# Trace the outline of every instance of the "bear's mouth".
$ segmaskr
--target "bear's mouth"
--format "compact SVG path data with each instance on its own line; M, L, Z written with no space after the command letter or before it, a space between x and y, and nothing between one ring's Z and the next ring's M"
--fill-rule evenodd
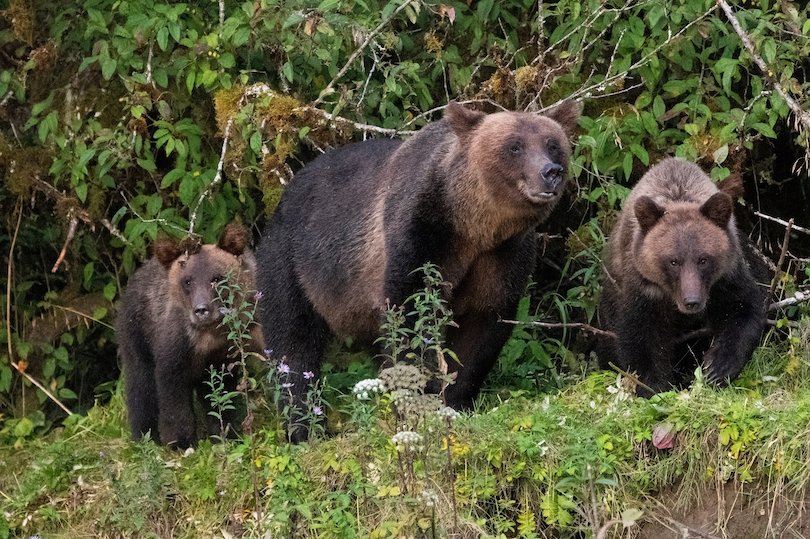
M531 202L535 204L540 204L545 203L557 197L558 193L555 191L541 191L535 192L527 191L523 193L527 199Z

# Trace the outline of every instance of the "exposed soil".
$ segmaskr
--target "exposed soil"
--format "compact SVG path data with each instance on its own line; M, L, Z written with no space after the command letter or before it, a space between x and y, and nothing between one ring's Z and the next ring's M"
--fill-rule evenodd
M648 513L646 520L657 521L642 525L638 539L683 539L690 538L709 539L722 538L727 539L810 538L810 516L808 512L810 497L806 491L800 494L789 492L784 487L755 484L742 484L730 482L713 490L708 489L700 493L698 502L690 508L684 509L679 508L677 491L664 491L659 498L659 509Z

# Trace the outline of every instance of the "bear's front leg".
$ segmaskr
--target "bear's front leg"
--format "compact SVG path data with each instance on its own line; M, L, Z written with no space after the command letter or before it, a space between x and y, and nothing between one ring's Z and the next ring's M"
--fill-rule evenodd
M170 446L184 449L193 445L196 440L196 425L193 402L193 380L191 380L191 359L188 355L188 347L183 339L179 339L172 345L162 347L156 357L155 374L159 406L159 430L161 441Z
M636 393L640 396L648 398L657 393L668 390L672 387L674 380L673 366L674 348L673 323L660 313L661 306L657 301L642 296L632 299L625 298L625 306L620 315L619 323L616 328L617 338L617 365L631 373L635 372L643 385L637 387Z
M758 344L764 327L764 295L746 268L736 273L722 279L713 286L708 307L708 320L714 339L708 351L703 355L702 366L707 380L713 383L724 385L736 378L750 359L755 348Z
M461 364L448 360L450 369L456 371L456 380L446 390L447 404L454 408L470 409L486 377L494 365L502 349L512 332L513 327L499 320L514 318L520 300L535 262L536 248L533 230L509 240L494 250L479 256L453 294L452 305L457 326L449 328L447 334L448 347L456 353Z

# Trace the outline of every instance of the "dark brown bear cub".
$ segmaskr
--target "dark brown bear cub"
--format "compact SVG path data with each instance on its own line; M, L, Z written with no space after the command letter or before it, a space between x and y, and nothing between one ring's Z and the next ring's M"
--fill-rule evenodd
M718 186L696 165L680 159L668 158L650 169L631 192L609 241L604 263L603 288L599 306L599 317L602 325L616 333L617 340L601 352L600 359L604 365L611 361L623 368L637 373L641 381L653 391L639 386L638 393L646 396L668 389L679 382L678 378L700 362L707 380L722 385L734 379L748 361L761 336L764 318L764 296L754 279L742 251L733 214L734 199L742 193L739 178L730 178ZM688 342L681 346L684 334L705 327L710 331L711 345Z
M222 317L214 284L228 276L237 280L242 290L254 290L256 259L247 247L248 233L241 225L230 224L225 229L216 245L205 245L186 248L182 243L168 239L159 240L153 247L154 256L133 274L124 293L116 323L116 331L125 379L125 395L131 431L137 440L150 431L152 438L176 447L185 448L196 442L197 434L193 396L194 390L205 411L209 410L205 396L211 391L203 382L208 379L208 367L229 364L227 330L219 325ZM225 377L227 389L232 390L236 384L236 374ZM213 419L207 416L209 433L217 432Z
M442 120L428 125L407 140L373 140L349 145L322 155L299 171L288 187L259 245L258 288L264 295L260 316L269 348L285 358L299 378L293 380L299 401L306 388L299 374L306 371L318 372L329 335L351 336L372 343L379 333L387 300L398 306L422 286L422 277L413 271L429 261L437 265L448 284L448 297L458 325L447 334L448 346L456 352L462 365L452 365L458 376L445 395L452 407L469 408L512 329L497 319L512 317L536 260L535 226L546 219L558 201L566 179L570 150L568 139L576 125L581 106L565 102L543 116L527 113L503 112L487 115L450 103ZM299 430L292 439L304 439L308 434Z

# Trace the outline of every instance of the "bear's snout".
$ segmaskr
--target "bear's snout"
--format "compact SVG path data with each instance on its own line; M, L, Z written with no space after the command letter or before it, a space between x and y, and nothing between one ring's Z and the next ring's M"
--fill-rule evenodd
M701 312L705 308L706 300L706 294L704 293L702 281L698 272L688 270L691 268L686 268L681 275L680 290L678 305L679 310L685 314L693 314Z
M546 164L542 167L541 174L543 180L544 186L547 191L554 192L561 184L563 180L563 167L556 163L551 162Z
M194 314L199 321L204 321L208 318L210 314L210 310L208 304L200 303L202 304L197 304L194 308Z

